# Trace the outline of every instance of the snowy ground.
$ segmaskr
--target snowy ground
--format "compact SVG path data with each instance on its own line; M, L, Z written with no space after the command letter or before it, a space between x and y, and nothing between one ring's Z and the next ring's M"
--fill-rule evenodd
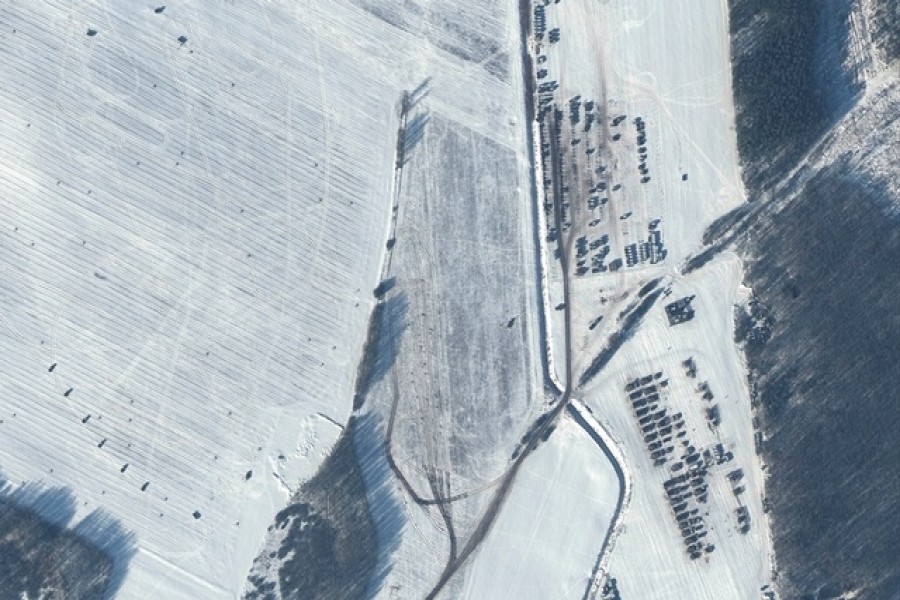
M399 332L394 366L389 379L396 382L399 398L393 445L398 462L409 467L416 480L430 468L453 474L452 492L459 492L493 479L502 473L518 440L540 409L543 400L534 298L533 252L529 246L530 210L522 198L517 152L444 117L437 106L426 113L428 99L417 109L428 118L422 140L408 152L399 200L399 221L389 274L395 285L386 297L401 300L409 305L402 322L392 324Z
M463 96L439 96L433 86L458 85L457 81L434 77L407 117L407 133L411 135L396 195L397 227L384 278L392 283L384 298L386 305L402 307L386 326L394 345L381 351L391 354L391 367L369 393L362 411L375 411L387 426L392 411L396 417L390 443L393 459L416 493L425 498L467 495L445 506L446 516L435 506L421 507L398 484L396 492L407 523L383 591L405 597L424 597L438 579L454 548L466 545L498 482L508 468L517 445L547 401L542 367L537 276L532 207L528 199L529 178L526 138L522 122L521 68L514 2L491 15L505 32L499 42L510 56L509 76L480 89L473 87ZM462 112L479 106L493 109L493 126L483 127ZM455 577L446 593L451 598L459 591L462 579Z
M611 556L610 571L624 597L653 598L753 598L769 579L769 541L762 508L762 472L755 453L749 399L740 353L732 344L733 324L730 307L740 302L740 263L734 255L726 255L707 268L673 284L671 298L693 293L696 317L691 321L670 327L662 308L652 311L635 337L625 345L600 376L583 389L586 402L600 422L621 439L626 462L634 480L634 493L624 519L624 527ZM629 380L661 372L668 384L661 403L668 415L683 414L687 441L701 452L721 444L734 458L710 468L705 482L708 487L708 501L697 504L709 530L705 540L715 546L715 551L696 560L689 559L662 482L685 470L674 470L683 450L679 438L673 438L674 454L664 466L655 466L624 388ZM741 506L747 507L751 519L749 533L740 534L735 511ZM722 423L712 428L705 412L717 405ZM737 485L726 477L739 468L744 473ZM688 358L693 360L697 372L692 377L684 363ZM702 399L706 383L713 399ZM745 489L736 494L738 484Z
M137 535L138 550L120 597L236 597L273 516L323 459L350 413L356 371L394 202L399 202L396 276L410 306L395 376L382 379L368 408L385 412L395 381L407 401L397 427L398 453L423 496L434 472L457 489L485 489L453 509L463 539L523 430L546 399L540 362L539 297L523 106L517 4L444 6L359 0L322 3L173 4L162 11L111 3L16 2L0 9L5 69L0 93L0 367L0 469L12 481L71 487L82 504L80 516L101 507ZM560 28L560 40L540 49L560 107L592 99L599 124L576 142L575 125L564 136L573 201L585 203L596 167L605 166L610 201L601 207L577 208L572 231L590 242L609 236L607 265L659 230L666 256L574 278L571 299L576 375L593 360L641 282L664 275L674 298L694 294L697 320L670 329L659 305L618 357L578 395L621 446L635 485L609 567L628 598L753 597L767 575L767 545L743 371L731 341L731 309L738 292L739 266L725 256L683 281L676 272L711 221L742 201L733 139L727 25L723 3L570 0L546 6L547 29ZM619 489L601 450L566 418L526 464L490 536L445 594L481 598L516 587L537 597L580 595L595 565ZM754 520L750 534L734 534L735 495L720 469L710 472L710 532L718 547L708 562L689 560L623 389L627 379L663 369L672 382L671 411L682 410L700 445L727 444L745 472L744 501ZM422 509L406 499L406 526L382 595L427 594L449 552L446 524L436 509ZM423 83L423 137L411 147L401 190L392 189L400 95ZM678 369L690 355L722 406L719 432L707 429L693 385ZM563 359L560 274L548 268L548 319L555 363ZM650 180L641 184L639 146L645 146ZM516 531L529 527L532 543L515 545ZM642 117L648 142L639 143L635 117ZM568 555L549 561L563 539ZM550 513L568 518L548 527Z
M583 597L599 544L605 536L614 510L618 484L612 466L587 433L568 417L563 419L550 438L523 467L514 488L494 526L475 558L460 597L502 599L579 599Z
M374 57L363 51L378 33L373 17L354 7L313 6L301 9L289 3L237 4L175 3L157 15L150 7L125 3L14 2L0 9L4 68L0 90L0 287L0 412L0 469L12 481L71 487L81 504L78 517L102 507L137 537L139 548L119 597L236 597L272 517L299 482L315 471L350 411L353 383L386 234L398 98L413 79L412 69L394 67L404 44Z
M557 85L552 97L562 112L563 156L571 206L573 238L583 237L590 250L583 259L587 272L573 276L574 297L584 301L573 302L575 347L585 349L575 357L590 361L591 340L603 340L613 316L630 301L622 295L640 283L675 271L683 260L701 246L701 234L709 223L743 201L733 135L727 26L724 3L699 5L688 3L581 2L575 1L545 6L545 35L533 48L539 84ZM627 260L627 246L646 241L648 229L658 231L665 250L654 262L639 256L634 265ZM601 271L591 269L597 248L609 247ZM560 287L550 283L551 306L560 301ZM648 181L641 183L640 162L646 166ZM581 264L582 254L573 248L571 260ZM592 331L589 327L601 314L605 320ZM550 42L552 31L558 30L559 41ZM590 195L599 202L599 207L589 204ZM551 281L560 275L550 268ZM544 246L552 254L553 243ZM634 122L641 119L643 131Z
M423 20L421 7L368 1L330 3L251 2L214 7L199 3L173 3L161 11L119 3L15 3L0 10L6 73L0 95L2 150L2 327L4 436L2 470L9 480L71 487L87 512L101 506L137 536L139 549L121 597L235 597L274 514L320 463L350 411L352 387L388 231L400 93L426 82L428 109L472 139L490 140L484 147L508 169L497 179L514 220L500 225L512 232L513 247L498 249L480 240L501 259L490 269L508 267L523 299L534 293L527 174L522 112L517 11L512 1L500 12L476 6L431 7ZM489 327L525 337L527 379L540 382L537 334L527 299L514 306L494 305L502 319ZM515 394L520 405L540 405L543 390ZM442 242L463 251L469 230ZM477 187L479 174L462 184Z
M429 592L412 586L434 585L437 576L420 575L422 570L442 568L451 550L450 536L461 546L466 542L496 481L507 471L516 445L545 405L536 316L534 254L527 244L531 215L518 182L521 155L492 139L480 135L441 114L437 104L424 99L416 114L429 114L423 137L408 154L399 196L398 225L387 276L393 284L384 301L403 310L387 311L390 320L383 328L393 340L391 366L369 395L363 409L376 411L386 425L395 417L389 446L397 466L419 497L430 498L472 494L446 506L453 532L439 516L438 508L408 505L410 526L407 530L388 586L399 586L409 598ZM411 497L401 490L400 496L411 503Z
M739 300L740 262L722 255L700 272L684 279L679 273L680 264L702 245L702 232L712 221L743 201L734 140L727 12L723 3L585 2L574 0L543 7L544 28L535 24L534 54L539 96L553 97L560 125L559 157L565 185L565 233L570 236L572 347L575 375L578 380L621 324L624 314L639 301L637 289L657 277L666 291L635 334L604 369L576 393L621 447L634 487L608 567L624 598L695 598L756 597L770 575L770 547L762 509L762 472L755 454L746 376L733 341L733 307ZM686 437L700 452L720 445L735 456L727 463L709 468L707 492L699 507L715 550L691 561L663 484L680 469L675 458L656 467L624 387L630 380L662 372L669 386L663 400L669 415L682 413L687 429ZM696 320L670 327L662 305L692 295ZM550 318L555 356L563 355L562 318ZM559 273L549 270L550 309L562 301ZM746 507L753 523L748 534L737 533L736 509ZM693 356L701 379L687 378L682 362ZM717 404L722 421L715 429L708 424L706 410ZM743 472L740 493L726 475L739 467ZM698 388L704 381L715 394L715 401L702 400ZM545 244L549 263L556 244ZM552 227L551 216L544 212L545 227ZM680 445L673 458L685 451Z
M538 47L535 69L548 72L538 82L559 84L553 96L564 112L564 138L573 140L562 148L567 163L579 168L572 190L573 211L591 195L609 199L599 207L576 212L575 237L583 235L589 243L607 235L609 239L605 267L621 259L623 267L597 273L590 271L574 281L587 280L593 306L582 306L584 322L589 323L601 313L595 309L597 299L605 300L632 285L676 268L699 245L703 229L714 219L743 201L733 135L727 26L724 3L698 5L689 3L619 2L600 3L573 1L545 7L547 33ZM625 253L626 246L646 241L648 229L655 222L667 255L656 263L643 260L629 267ZM648 182L640 183L638 147L645 147ZM580 122L571 126L571 101L577 99ZM644 121L644 143L639 145L635 118ZM586 188L602 182L607 188L592 194ZM549 31L559 29L559 42L549 43ZM593 113L593 124L587 129L588 112Z

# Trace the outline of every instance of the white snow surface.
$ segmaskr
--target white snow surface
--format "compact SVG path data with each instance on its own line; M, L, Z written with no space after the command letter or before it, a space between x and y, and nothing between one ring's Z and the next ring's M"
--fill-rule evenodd
M494 525L479 550L468 573L461 597L474 599L487 598L505 600L579 599L583 597L591 571L597 558L597 550L605 537L615 509L618 483L611 464L589 435L567 415L561 421L551 436L522 467L514 487Z
M1 7L0 149L0 470L11 481L71 487L82 504L79 517L102 507L136 534L139 549L119 595L123 598L236 598L274 514L321 462L350 412L352 387L387 233L399 95L430 76L428 107L517 153L521 198L525 199L523 132L518 56L509 56L509 82L448 51L431 24L399 30L353 2L173 2L159 15L146 4L14 0ZM673 290L697 295L698 320L669 330L658 306L638 334L580 397L621 445L635 488L609 565L625 598L751 598L766 577L766 538L761 511L761 472L754 462L749 406L740 356L731 342L731 312L741 274L735 258L725 256ZM626 303L617 295L638 281L673 273L711 221L742 201L733 131L725 1L567 0L548 8L548 27L561 27L563 37L548 55L563 99L580 93L606 102L610 113L643 114L647 122L653 185L627 198L633 219L613 224L624 241L660 217L669 254L664 263L618 275L589 276L573 286L576 375L602 346L608 325L589 332L587 324L601 311L609 324ZM492 531L456 588L470 597L582 597L619 493L612 470L597 446L566 417L548 441L527 461ZM648 460L622 389L625 379L660 364L671 371L692 353L723 405L723 432L746 472L754 531L739 538L727 530L730 513L710 519L716 533L736 542L720 544L709 565L689 561ZM420 558L445 553L439 520L411 509L398 564L387 583L428 590L442 564ZM517 3L508 1L503 18L477 12L477 22L509 52L517 50ZM559 312L549 315L556 362L562 359ZM713 500L731 500L720 482L711 484ZM559 301L550 281L551 307Z
M624 518L624 524L611 556L609 572L616 579L623 598L659 599L718 598L758 598L760 587L770 582L771 545L762 507L763 471L754 450L749 394L740 352L731 342L734 330L732 307L742 301L740 260L728 252L703 269L673 284L672 298L695 293L696 318L671 329L661 308L651 312L635 337L619 351L605 370L584 388L585 401L599 421L621 441L627 467L633 476L634 490ZM690 442L701 450L720 442L735 455L731 462L711 468L707 480L710 492L708 504L702 505L709 531L708 539L717 549L707 558L689 560L672 511L665 497L663 481L673 475L667 467L654 467L623 387L630 379L661 371L670 383L664 398L670 414L683 412ZM740 501L750 512L753 525L747 534L738 533L735 513ZM708 427L703 411L715 403L720 407L723 422L714 430ZM738 468L742 469L744 492L735 496L726 474ZM696 387L706 381L715 397L710 403L701 399ZM696 378L687 377L682 361L692 357L697 365Z
M762 508L763 476L754 448L749 396L742 356L733 343L733 306L740 301L741 262L733 255L722 255L694 275L682 278L678 267L702 246L702 232L712 221L744 201L734 135L727 11L726 2L611 0L604 2L570 0L545 6L547 32L559 28L559 42L545 36L537 51L547 59L536 64L548 71L543 81L558 81L555 99L566 109L570 100L595 101L604 106L609 120L621 115L624 121L608 130L622 139L595 139L593 131L562 147L566 157L607 143L611 153L609 159L582 159L606 164L611 184L622 184L622 190L604 193L610 200L600 227L575 223L575 235L608 233L611 240L608 262L623 257L623 246L646 239L648 226L657 220L668 255L663 261L571 278L569 308L572 313L572 348L575 379L588 367L620 324L619 315L636 300L634 291L654 277L669 291L645 318L645 322L594 380L575 392L624 454L624 468L633 484L613 548L604 548L604 573L616 579L623 598L753 598L770 578L771 546ZM707 558L690 561L662 486L670 467L654 467L623 386L630 380L662 370L673 384L667 399L670 414L683 411L692 441L702 449L721 443L735 454L733 462L711 469L706 521L716 550ZM557 363L563 355L562 319L552 309L562 298L559 273L549 270L551 342ZM738 534L734 512L739 502L724 474L742 467L745 490L739 497L753 518L750 533ZM673 327L668 324L662 305L687 295L694 295L695 320ZM646 124L649 183L638 183L634 118L640 116ZM699 399L695 386L707 380L722 411L722 425L715 431L705 423L706 402ZM701 372L697 381L685 377L682 360L694 358ZM603 320L593 329L588 328L602 314ZM552 244L543 248L552 257Z
M732 97L727 10L726 2L611 0L604 2L571 0L546 6L547 29L560 28L560 42L549 43L546 35L540 49L548 74L542 81L558 81L559 87L554 96L563 104L576 97L603 105L609 120L622 115L626 119L608 132L622 134L621 140L602 139L613 155L605 164L611 176L610 185L622 183L622 192L606 193L611 198L604 223L583 233L608 234L611 240L607 263L624 257L624 246L646 240L649 224L657 220L668 256L655 266L648 263L572 279L573 343L576 371L586 366L604 343L611 326L622 292L652 278L676 271L687 257L702 247L702 233L715 219L744 202L737 155ZM552 354L558 363L562 354L561 312L551 311L562 299L557 262L550 259L548 273ZM649 183L638 183L634 118L639 116L646 122ZM576 153L593 144L593 132L566 153ZM604 323L590 332L587 326L603 313ZM552 258L553 244L544 246Z
M81 505L76 520L101 507L136 535L138 549L118 598L237 598L269 524L297 485L316 470L350 412L354 379L387 230L398 98L420 75L414 65L397 65L409 43L401 39L385 48L376 19L354 6L330 3L256 2L172 2L159 14L142 2L12 1L0 7L2 62L0 87L0 471L12 484L35 482L71 488Z
M77 518L102 507L137 537L138 548L119 598L237 597L274 515L322 461L350 412L355 375L388 231L400 96L425 82L430 109L514 151L524 198L525 156L515 2L499 14L470 4L444 7L420 21L416 6L402 8L369 0L302 3L246 0L231 3L169 2L163 12L124 1L35 3L18 0L0 7L4 61L0 91L0 377L0 470L11 482L70 487L83 504ZM483 56L459 54L468 39L479 42Z

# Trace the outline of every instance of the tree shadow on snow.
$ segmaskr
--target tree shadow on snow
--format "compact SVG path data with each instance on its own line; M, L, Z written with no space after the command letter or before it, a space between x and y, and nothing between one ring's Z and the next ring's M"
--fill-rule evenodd
M137 549L135 536L124 529L118 521L103 511L95 510L74 526L70 526L77 511L77 499L70 489L61 487L47 488L38 483L26 483L16 489L0 474L0 588L11 597L40 597L74 599L114 598L121 586L129 564ZM42 590L58 590L42 597Z
M392 557L399 545L405 521L402 505L397 496L394 478L385 454L384 435L384 427L381 419L374 413L369 413L357 419L354 434L354 444L362 475L366 484L370 518L375 528L378 541L376 559L369 581L366 598L376 598L392 568Z
M356 391L354 396L353 409L358 411L364 404L366 396L375 384L381 381L392 367L396 359L396 349L406 327L406 317L409 311L409 302L405 293L397 292L378 302L371 313L367 339L357 375ZM394 279L390 278L383 283L391 282L386 287L385 294L394 287Z
M335 600L354 600L376 596L390 570L392 555L399 543L403 520L399 502L391 495L391 474L384 455L382 428L377 418L369 414L360 417L351 417L339 440L314 477L302 485L290 504L278 513L268 531L268 542L253 564L244 598L248 600L327 598Z

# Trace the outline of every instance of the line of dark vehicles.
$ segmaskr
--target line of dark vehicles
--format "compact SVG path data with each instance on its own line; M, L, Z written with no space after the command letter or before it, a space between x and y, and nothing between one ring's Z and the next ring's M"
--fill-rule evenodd
M676 520L688 556L694 560L713 553L716 547L708 539L708 529L703 508L709 501L708 477L711 469L732 462L735 455L720 442L705 448L698 448L689 439L683 414L679 412L670 415L664 397L670 382L661 371L629 380L624 387L645 445L654 466L667 469L667 478L663 483L664 492ZM732 491L740 504L735 513L738 531L743 534L749 533L751 520L748 508L741 503L740 496L744 491L742 483L743 473L742 469L733 469L727 476L732 485ZM695 378L698 370L692 357L682 362L687 377ZM714 397L705 381L695 389L704 401L711 401Z
M581 164L578 153L570 153L570 160L566 163L564 136L569 135L569 147L586 141L579 134L590 132L598 117L596 102L591 100L582 101L580 96L573 97L562 107L556 104L553 93L558 87L557 81L547 81L539 85L540 110L537 117L539 123L541 154L544 176L543 184L545 201L543 206L548 223L552 222L554 176L561 176L564 180L560 182L563 216L563 233L572 226L570 194L577 194L577 202L583 201L591 217L587 224L592 229L608 224L613 194L622 190L622 183L610 181L612 172L606 165ZM659 227L660 218L649 222L647 239L623 246L623 257L612 258L607 265L611 251L609 233L584 234L576 240L575 276L617 271L623 267L632 268L646 263L657 264L665 260L668 253ZM642 175L642 183L649 181L646 163L646 146L639 146L639 169ZM547 242L553 244L560 234L555 227L548 226ZM610 119L610 126L616 127L626 119L626 115L619 115ZM560 156L551 156L550 135L555 139ZM585 153L590 157L599 149L585 142ZM637 140L646 142L646 133L641 128ZM621 221L628 219L632 213L627 211L620 216ZM610 140L615 141L621 138L621 133L614 133ZM643 128L644 120L638 116L635 121ZM553 170L554 163L569 166ZM564 132L563 127L567 122L568 130ZM583 129L577 127L584 121Z
M534 4L532 11L532 31L537 50L535 73L537 81L537 121L539 125L540 158L544 177L542 183L545 201L543 206L547 224L554 223L553 197L561 202L562 216L562 231L548 224L547 243L552 244L572 226L572 202L584 202L590 217L587 226L592 229L609 224L614 193L622 190L622 183L612 181L612 170L599 159L603 148L622 139L623 131L618 129L605 138L611 128L619 128L629 118L624 113L608 118L607 127L592 135L593 125L607 118L602 111L605 104L576 95L565 101L557 99L558 81L549 77L546 54L548 31L546 7L551 3L546 2ZM647 239L624 245L622 256L610 258L609 232L584 234L576 242L577 254L573 273L578 277L636 267L645 263L656 264L664 260L667 254L658 225L661 220L657 219L650 224ZM632 121L636 130L638 168L641 184L650 182L648 158L646 121L637 115ZM558 29L549 30L550 42L558 38ZM623 211L619 218L626 221L632 213ZM584 153L572 151L578 145L584 146Z
M633 380L627 384L625 389L628 394L643 437L644 442L655 466L665 465L667 458L674 452L673 437L683 438L687 435L684 429L684 419L680 413L671 416L667 415L667 408L661 405L661 400L659 390L668 386L668 380L662 380L662 372Z
M705 479L709 468L706 458L688 440L683 414L677 413L669 417L660 394L661 389L668 387L668 381L660 372L635 378L624 386L654 466L664 467L675 454L675 447L679 445L681 453L678 458L669 468L671 475L663 484L666 496L672 509L686 549L691 559L696 559L715 550L715 546L705 540L708 534L705 518L700 510L700 504L705 504L709 498L709 488Z
M646 142L646 124L641 116L637 116L633 122L637 130L638 156L638 169L641 175L640 183L645 184L650 181L649 170L647 166L647 158L648 156Z

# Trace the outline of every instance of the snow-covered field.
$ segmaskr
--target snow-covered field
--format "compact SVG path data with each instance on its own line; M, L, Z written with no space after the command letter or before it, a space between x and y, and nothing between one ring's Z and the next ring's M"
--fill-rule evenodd
M388 235L397 235L389 274L407 306L393 372L379 382L366 406L387 421L394 393L402 394L395 435L397 458L419 494L477 492L450 508L460 545L466 540L520 437L547 400L541 361L539 262L535 249L521 76L518 2L492 6L385 1L174 3L160 11L123 2L17 2L0 8L3 61L0 90L0 468L9 481L71 488L81 504L77 518L102 508L136 536L138 550L120 592L120 598L237 597L274 515L323 460L351 411L354 381ZM534 66L559 85L554 100L566 109L592 101L599 123L581 138L574 125L564 134L574 202L582 202L594 169L605 168L609 203L578 212L572 231L590 242L608 236L607 266L658 231L667 254L573 277L570 300L576 380L606 341L639 284L660 276L670 291L608 367L576 394L620 446L633 486L609 566L626 598L753 597L768 576L769 552L744 372L732 340L732 307L739 297L740 265L728 255L683 279L677 268L698 247L707 224L743 201L733 136L725 3L567 0L545 6L547 30L559 29L559 41L544 40ZM444 593L448 597L581 597L595 567L620 492L613 468L595 442L567 416L524 466L484 545ZM631 379L662 370L670 380L669 412L683 411L694 443L704 448L722 442L745 473L739 499L721 466L710 470L707 525L717 550L701 560L689 560L663 489L662 467L653 467L623 386ZM450 552L446 516L405 499L405 526L381 595L411 598L428 593ZM565 357L560 273L546 268L546 315L555 378ZM419 86L423 93L410 117L421 135L409 141L399 190L394 169L401 93ZM695 294L696 320L671 328L660 304ZM695 386L702 380L715 391L723 422L708 428ZM734 532L738 499L754 519L749 534ZM700 379L686 377L682 362L694 357ZM545 265L555 265L550 244L543 245Z
M350 411L353 383L388 230L400 94L427 81L429 109L500 145L512 171L501 176L517 215L507 226L524 232L522 247L499 251L514 270L530 249L517 20L513 2L501 12L472 6L432 11L421 21L421 8L369 1L328 3L246 2L220 6L178 2L161 9L113 2L72 7L62 2L16 2L1 9L5 69L0 101L2 262L3 448L2 472L12 481L71 487L82 504L80 515L102 507L135 534L139 548L120 597L235 597L274 514L320 463ZM524 327L529 315L498 307L504 322L516 316ZM528 295L533 275L521 274Z
M597 121L587 134L579 123L571 136L583 135L578 144L562 149L571 160L602 169L603 177L593 176L591 182L606 181L608 188L596 195L609 197L608 203L588 213L574 231L591 242L604 235L610 238L606 267L619 258L624 264L618 271L590 272L573 280L579 296L587 296L591 302L575 303L576 314L572 324L577 346L586 343L583 337L602 339L599 329L589 332L587 326L603 312L601 307L630 286L676 269L682 261L701 246L702 231L716 218L743 201L735 147L730 81L727 17L724 3L654 2L584 2L576 0L545 7L547 31L559 29L559 42L549 43L549 32L541 45L536 67L548 72L539 82L557 82L554 96L563 108L577 97L583 114L591 101ZM654 222L667 254L656 264L645 260L629 267L624 247L646 241L648 228ZM639 183L638 146L646 147L647 183ZM635 119L643 120L645 140L640 144ZM589 158L578 157L590 150Z
M453 474L452 491L457 493L495 478L505 469L516 443L539 412L543 401L536 307L530 212L519 173L521 155L503 143L514 144L513 140L486 138L443 116L426 98L416 115L426 115L423 137L407 154L400 193L398 225L390 272L394 285L386 297L409 305L401 322L392 323L398 334L395 362L388 383L389 395L399 394L393 445L397 461L411 469L410 477L420 481L420 493L428 487L420 477L431 468Z
M762 472L756 455L745 371L733 342L733 306L740 301L741 263L734 256L720 256L701 271L685 278L678 273L685 259L701 247L703 230L715 219L744 201L734 140L726 3L656 2L584 2L573 0L540 8L545 26L535 25L536 34L544 33L533 50L539 86L551 91L561 132L559 151L564 177L572 275L568 308L572 313L572 351L576 380L589 367L638 298L635 291L657 277L666 291L638 329L600 374L575 393L620 446L634 487L624 509L623 527L606 561L620 591L625 598L755 598L770 576L770 546L762 508ZM672 459L655 467L650 452L670 433L648 441L631 404L626 385L634 379L661 373L668 386L660 404L686 422L686 436L673 439ZM734 458L709 468L702 500L669 502L663 483L685 470L683 440L714 455L717 444ZM675 515L696 508L707 529L694 546L702 555L691 561L689 543L683 540ZM693 295L694 320L671 327L662 305ZM549 318L555 357L563 355L562 317ZM563 299L558 273L549 269L551 308ZM738 533L737 509L744 506L751 517L749 533ZM692 357L699 373L689 378L682 363ZM706 417L715 405L722 422L714 428ZM742 473L739 486L726 477L740 467ZM703 400L704 382L714 393L714 401ZM555 243L544 245L552 260Z
M508 76L469 85L465 80L447 79L440 54L428 60L436 71L407 117L408 146L396 196L397 226L385 276L392 285L385 295L392 341L390 368L372 388L361 411L374 411L386 426L395 415L390 447L397 466L417 494L425 498L466 495L443 506L419 506L399 484L395 491L407 524L392 560L393 566L383 586L383 594L412 598L425 596L437 582L453 550L465 547L523 435L546 405L541 351L537 270L527 152L516 5L511 1L490 11L494 22L485 28L504 32L493 40L509 58ZM440 96L439 87L465 83L466 93ZM462 577L451 579L446 598L461 593ZM473 597L484 597L476 583ZM480 117L468 111L486 111Z
M573 277L574 295L589 301L574 303L576 347L588 338L602 339L601 329L588 334L586 326L603 313L608 324L611 311L604 305L622 300L620 294L633 285L676 270L681 262L701 245L702 231L716 218L743 201L734 140L725 3L581 2L576 0L544 7L545 33L534 49L538 85L556 86L552 97L564 114L564 138L572 141L560 150L566 162L580 169L570 171L573 210L593 193L602 204L576 214L573 232L591 243L606 235L609 239L604 271ZM646 240L648 227L658 231L666 251L656 263L640 259L633 265L626 260L626 246ZM560 299L560 288L551 284L551 305ZM642 183L638 170L643 161L649 179ZM643 121L640 130L634 120ZM545 246L552 253L553 243Z
M119 595L124 598L236 597L272 517L300 481L314 472L350 413L353 383L387 230L398 100L411 70L393 67L403 44L374 57L366 49L378 33L375 19L357 8L283 3L172 3L162 12L127 2L21 2L1 7L3 68L0 89L0 412L0 468L9 481L71 487L80 503L78 518L101 507L136 536L139 549Z
M671 298L693 294L696 317L691 321L670 327L662 309L652 311L634 338L624 346L604 371L584 388L585 400L598 420L621 441L627 466L634 480L634 493L625 514L624 526L610 558L610 571L624 597L655 598L752 598L770 578L769 540L762 507L762 473L754 448L749 397L740 355L732 343L734 321L729 307L741 302L740 261L733 255L723 255L720 260L673 284ZM625 388L628 381L661 372L668 383L662 403L668 415L683 414L687 441L700 451L720 445L734 456L729 461L712 465L704 481L708 488L708 500L697 504L709 530L704 542L714 544L715 551L696 560L689 559L663 484L686 468L674 469L684 450L676 436L673 456L665 466L654 466ZM741 506L747 507L750 517L750 531L740 534L736 511ZM711 426L705 412L717 405L721 420L718 426ZM738 482L729 481L728 475L738 469L744 473ZM697 371L692 377L684 363L691 358ZM702 399L706 388L712 393L712 400Z
M587 433L569 418L563 418L550 438L522 468L513 491L474 560L461 595L466 598L519 599L579 599L583 597L591 570L596 562L598 545L604 539L615 508L618 484L611 464Z
M453 530L441 519L437 506L417 507L408 494L397 485L398 498L406 499L408 525L386 586L401 590L401 598L427 595L451 551L451 536L460 547L466 543L496 484L509 467L516 445L545 406L537 317L536 284L530 235L531 211L523 196L520 172L522 155L508 145L516 140L486 138L441 114L441 105L425 99L415 114L428 116L423 137L407 155L399 198L398 223L388 276L393 285L384 298L389 308L384 328L392 339L391 366L367 396L362 412L375 411L387 427L394 416L390 448L397 467L418 495L428 499L468 494L445 506Z

